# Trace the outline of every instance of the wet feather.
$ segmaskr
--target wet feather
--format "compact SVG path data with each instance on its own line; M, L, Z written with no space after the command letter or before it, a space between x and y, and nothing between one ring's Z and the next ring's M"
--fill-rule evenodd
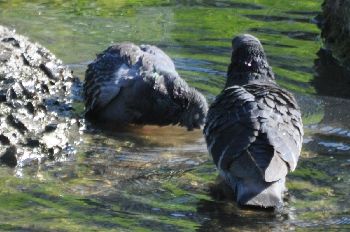
M289 171L293 171L296 167L301 150L303 131L300 110L292 94L277 85L271 68L268 64L265 53L259 40L250 35L243 35L234 38L231 62L228 68L226 87L216 98L215 102L210 106L204 131L209 151L222 176L235 192L236 201L241 204L268 207L276 207L282 204L282 197L285 186L285 177Z
M102 122L116 125L139 124L143 125L146 124L163 125L176 124L187 127L189 130L201 127L204 123L208 107L205 97L195 89L190 87L176 72L174 63L162 50L154 46L148 45L144 45L138 46L131 43L122 43L111 46L101 53L97 57L87 68L85 78L84 89L86 117L92 121Z

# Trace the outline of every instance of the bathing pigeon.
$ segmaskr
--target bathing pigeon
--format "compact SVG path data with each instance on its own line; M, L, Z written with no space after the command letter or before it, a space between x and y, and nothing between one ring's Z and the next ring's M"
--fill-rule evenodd
M128 124L139 124L143 125L148 124L161 126L170 124L184 126L189 130L203 126L207 112L208 106L204 96L185 82L176 71L174 64L170 58L160 49L155 46L145 45L138 46L132 43L127 42L114 45L108 48L100 54L97 57L88 67L85 77L84 90L86 113L86 117L92 121L112 123L114 125L124 126Z
M277 85L271 68L268 63L264 50L259 40L252 35L244 34L234 38L232 42L232 52L231 63L228 68L226 85L224 90L216 98L209 109L204 129L204 133L209 151L222 177L234 192L236 201L241 205L246 205L264 207L274 207L278 208L283 205L282 197L285 190L285 178L288 172L296 168L302 145L303 128L300 110L292 94Z

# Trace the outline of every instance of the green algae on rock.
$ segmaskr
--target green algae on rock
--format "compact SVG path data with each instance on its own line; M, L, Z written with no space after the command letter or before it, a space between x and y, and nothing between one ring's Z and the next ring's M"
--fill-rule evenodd
M73 117L72 101L79 96L76 86L80 83L72 76L72 72L59 60L45 48L38 44L29 42L27 38L17 34L5 27L0 26L0 118L0 158L1 162L11 166L24 165L33 161L37 162L43 159L55 159L64 154L69 154L73 152L73 144L69 137L71 128L75 128L78 132L78 120Z

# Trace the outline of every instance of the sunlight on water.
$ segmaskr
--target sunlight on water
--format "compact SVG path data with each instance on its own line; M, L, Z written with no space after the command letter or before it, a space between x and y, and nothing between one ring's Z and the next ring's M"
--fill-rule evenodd
M222 200L215 167L209 157L201 130L189 132L179 127L135 127L125 131L103 131L91 128L84 131L83 140L76 155L63 161L12 169L0 166L0 231L258 231L279 231L288 230L309 231L321 229L332 230L345 230L350 228L348 195L349 190L350 109L348 100L314 95L319 90L310 83L314 78L313 64L322 45L318 28L311 22L320 10L321 0L294 1L244 0L191 1L185 0L120 1L114 0L82 1L43 0L27 1L11 1L0 1L0 23L13 28L48 48L73 69L76 76L83 80L86 66L97 54L113 43L123 41L154 44L162 48L172 57L181 76L204 93L210 102L221 90L225 81L224 77L230 57L231 37L239 33L252 33L261 39L280 85L294 92L302 109L306 133L302 158L297 169L288 179L289 194L286 198L285 210L279 213L247 209L239 209L234 203Z

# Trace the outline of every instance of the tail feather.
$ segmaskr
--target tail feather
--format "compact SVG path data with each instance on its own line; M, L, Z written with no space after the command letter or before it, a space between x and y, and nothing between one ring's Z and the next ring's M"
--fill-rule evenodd
M282 160L277 152L272 152L272 158L264 159L257 159L247 150L246 150L230 164L229 170L221 170L221 173L225 178L235 193L235 197L237 202L242 205L260 206L265 208L270 207L278 207L283 205L283 193L285 190L285 177L288 172L288 165ZM269 163L266 162L270 159Z
M266 167L264 175L264 178L266 182L273 182L283 178L288 174L289 168L287 163L282 159L278 153L278 152L275 151L273 156L268 166Z
M252 179L254 178L248 179L243 179L232 177L230 174L228 177L230 186L235 186L235 189L234 189L236 201L241 205L259 206L267 208L270 207L278 207L283 205L283 194L285 190L285 178L279 180L275 182L266 183L262 180Z

